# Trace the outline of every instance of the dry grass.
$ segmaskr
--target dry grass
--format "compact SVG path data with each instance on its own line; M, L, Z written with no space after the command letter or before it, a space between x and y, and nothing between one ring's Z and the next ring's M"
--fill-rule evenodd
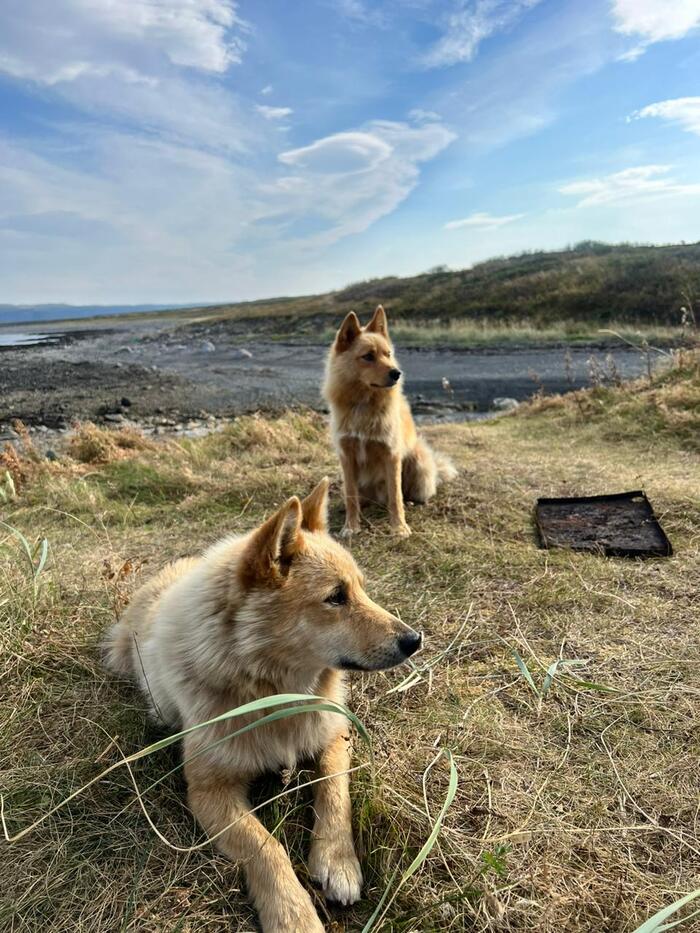
M68 452L73 459L82 463L105 463L127 455L127 451L142 451L154 448L154 444L145 437L137 430L128 426L123 427L116 431L109 431L100 428L89 422L76 425L69 441Z
M427 837L447 790L448 770L444 759L430 772L425 802L420 779L441 746L451 748L459 771L458 791L432 855L398 894L380 928L389 931L631 931L655 910L696 886L700 871L697 594L700 583L700 472L697 455L675 413L653 434L641 430L636 414L652 391L659 411L685 392L697 400L692 374L669 376L649 390L605 390L606 415L596 413L597 393L547 404L493 423L436 427L429 434L461 466L460 478L426 507L408 512L414 535L401 544L388 537L386 519L377 512L353 549L376 597L427 634L421 678L405 691L391 692L410 671L353 677L350 702L372 735L377 771L361 770L354 783L356 829L367 883L363 901L350 912L320 910L331 930L360 931L396 868L404 870ZM168 559L199 549L225 532L249 528L286 496L307 490L325 472L338 475L321 417L291 412L282 419L245 418L202 440L122 451L104 462L36 464L18 499L4 506L3 519L35 542L46 536L50 545L47 567L37 577L13 534L0 532L0 626L3 668L0 755L9 831L19 830L100 769L155 738L137 693L102 672L95 642L139 580ZM221 931L254 929L236 868L212 850L177 855L157 840L139 811L127 773L117 771L5 852L0 928L9 931ZM611 491L645 487L676 548L670 560L636 562L537 550L530 516L535 496ZM202 839L184 805L182 779L175 773L145 795L151 815L167 838L184 845ZM262 810L263 819L281 835L303 878L310 812L303 791ZM175 752L141 762L135 772L142 789L175 765ZM555 659L582 661L580 667L561 665L545 692L545 671ZM333 486L333 526L341 526L338 486ZM260 799L280 789L273 781L260 788ZM531 686L516 662L516 652L530 672Z
M502 347L592 344L620 345L620 341L638 344L645 340L651 345L666 346L688 342L689 332L680 326L633 327L624 324L608 323L604 330L596 321L574 320L560 320L541 327L528 319L502 321L467 317L433 321L399 320L391 328L392 338L397 344L406 346L463 347L497 346ZM329 327L323 335L330 340L336 331ZM613 338L612 331L619 339Z

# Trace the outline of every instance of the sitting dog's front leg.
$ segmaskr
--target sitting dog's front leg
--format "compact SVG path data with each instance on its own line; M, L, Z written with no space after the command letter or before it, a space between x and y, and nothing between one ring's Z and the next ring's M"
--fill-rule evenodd
M402 537L408 537L411 533L405 518L402 484L402 463L400 455L389 454L387 461L387 482L388 504L391 528L397 534Z
M326 898L347 905L356 902L361 896L362 876L360 866L355 853L352 831L348 770L350 766L349 735L344 731L321 753L317 767L317 777L327 777L314 785L315 821L309 863L310 874L321 885Z
M356 439L351 437L341 437L340 442L340 458L343 471L344 489L344 494L346 513L345 523L341 533L344 538L360 531L360 512L357 467Z
M297 879L288 856L281 845L267 831L250 811L245 783L207 771L194 762L186 768L189 805L197 820L210 836L220 833L214 844L233 860L243 860L249 895L258 913L263 933L323 933L324 929L309 895Z

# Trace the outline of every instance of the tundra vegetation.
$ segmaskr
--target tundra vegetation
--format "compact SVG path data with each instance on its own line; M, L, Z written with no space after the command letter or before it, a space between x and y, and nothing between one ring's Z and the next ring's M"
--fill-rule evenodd
M379 302L390 312L392 339L399 345L438 345L465 346L591 342L611 341L610 330L636 342L641 335L655 344L677 344L690 338L700 325L700 243L657 246L584 241L561 251L531 251L519 255L499 257L459 270L440 265L420 275L408 277L391 276L361 281L326 294L268 299L131 315L129 320L169 320L206 326L219 322L247 341L255 338L330 342L347 311L354 310L362 317L372 313ZM124 317L93 319L99 325L124 324Z
M698 680L700 641L697 596L700 585L700 354L684 350L652 381L596 387L556 398L543 397L489 423L437 425L426 432L461 471L427 506L409 511L413 536L397 545L378 512L352 544L373 596L426 635L426 647L411 669L350 678L349 704L370 734L373 754L357 740L353 789L355 829L366 882L363 900L348 912L317 904L329 930L361 931L389 885L393 895L375 917L374 929L401 931L629 931L697 886L700 875ZM276 418L240 417L220 432L195 440L148 441L134 431L109 431L83 424L59 459L50 462L35 452L27 435L20 455L5 451L0 468L1 783L6 833L18 833L104 769L162 736L148 722L139 692L103 672L96 642L142 578L168 560L199 550L228 531L246 531L290 495L311 487L325 472L335 477L332 520L336 532L342 524L337 465L321 415L296 411ZM176 745L131 764L142 807L127 768L116 768L3 852L0 929L52 932L250 930L254 920L242 894L240 870L209 847L186 851L204 840L186 807ZM675 547L672 559L633 561L537 549L531 510L537 495L589 494L644 487ZM267 826L281 838L304 882L310 812L304 770L259 786L259 802L288 790L259 812ZM434 829L450 788L450 758L451 752L458 783L427 857L403 884L398 884ZM164 838L185 851L175 851L154 833L142 809Z

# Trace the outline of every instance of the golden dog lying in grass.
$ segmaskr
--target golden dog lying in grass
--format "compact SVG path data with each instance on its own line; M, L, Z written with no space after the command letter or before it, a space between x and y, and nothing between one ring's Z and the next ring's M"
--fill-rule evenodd
M348 314L340 327L328 356L323 393L330 407L332 436L342 464L346 513L345 526L342 533L346 536L360 531L360 507L362 501L388 504L392 531L406 537L411 533L405 519L404 500L424 503L434 495L439 480L453 479L457 471L448 459L435 453L417 433L408 403L400 386L401 375L389 337L386 313L380 304L368 325L362 328L354 311Z
M201 557L177 560L140 588L107 638L107 663L113 671L137 678L156 716L183 730L255 699L281 693L305 693L343 702L343 669L382 670L401 663L421 646L422 637L371 600L364 590L364 579L350 554L327 534L328 481L324 479L302 503L294 496L262 525L244 536L224 538ZM309 869L329 899L351 904L360 898L362 877L352 837L348 771L350 765L347 722L341 714L319 711L277 720L224 742L220 741L248 721L240 717L214 724L185 736L183 745L189 805L202 826L230 858L245 860L246 881L265 933L314 933L324 930L307 892L297 880L286 852L249 810L247 785L262 772L292 766L301 759L315 757L319 776L331 776L314 785L315 819Z

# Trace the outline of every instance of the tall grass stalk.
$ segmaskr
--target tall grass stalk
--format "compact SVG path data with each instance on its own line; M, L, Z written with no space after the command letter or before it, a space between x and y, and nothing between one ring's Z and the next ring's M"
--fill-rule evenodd
M392 886L397 872L393 874L374 911L363 928L361 933L370 933L383 918L403 886L410 878L424 863L437 841L444 818L456 795L458 783L458 775L452 752L448 749L442 749L428 765L423 777L424 791L428 775L443 755L447 758L450 769L450 777L445 800L426 841L414 859L402 875L396 887Z
M280 694L259 699L235 708L212 719L195 725L158 741L119 760L66 797L27 827L13 835L9 834L6 823L4 796L0 794L0 818L6 842L15 842L30 833L51 816L64 807L72 800L110 773L118 768L132 763L153 754L179 741L184 737L203 728L241 716L288 704L303 701L303 705L290 707L269 713L233 732L222 740L212 743L211 747L271 722L308 712L318 712L323 711L337 713L346 717L356 728L361 737L369 746L370 742L368 734L359 719L349 710L340 704L319 696L299 694ZM209 839L216 839L227 828ZM182 767L183 762L177 767Z

